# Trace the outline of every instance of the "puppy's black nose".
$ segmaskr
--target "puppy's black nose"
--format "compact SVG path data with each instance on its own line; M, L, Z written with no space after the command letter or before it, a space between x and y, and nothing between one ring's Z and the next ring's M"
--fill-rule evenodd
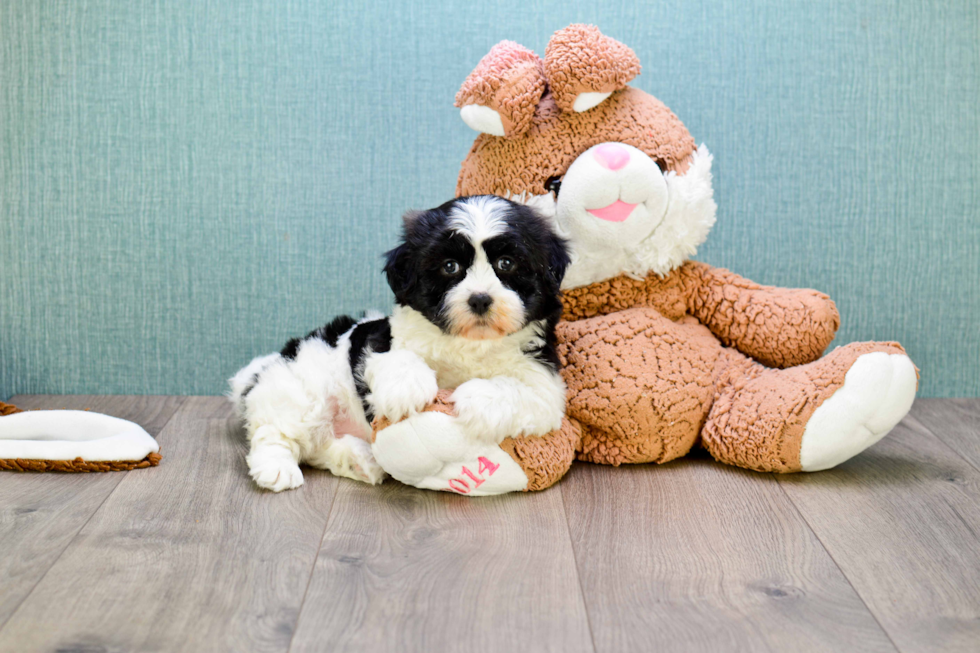
M483 293L475 293L470 296L468 300L468 304L473 313L477 315L484 315L489 309L493 301L489 294Z

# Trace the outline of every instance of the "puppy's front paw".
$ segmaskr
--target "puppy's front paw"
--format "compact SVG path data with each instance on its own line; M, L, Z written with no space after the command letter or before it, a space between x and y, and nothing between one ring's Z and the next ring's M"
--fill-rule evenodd
M439 389L435 372L431 369L416 355L407 351L399 351L377 356L383 363L370 362L365 374L371 393L368 399L374 409L375 415L385 417L394 423L411 414L417 413L434 400Z
M247 461L251 476L258 486L276 492L297 488L304 483L303 476L298 464L291 456L260 449L252 452L248 457Z
M465 431L475 437L498 444L507 437L516 435L513 417L513 408L507 400L507 396L493 381L482 379L473 379L462 384L455 390L451 398L453 402L458 421Z

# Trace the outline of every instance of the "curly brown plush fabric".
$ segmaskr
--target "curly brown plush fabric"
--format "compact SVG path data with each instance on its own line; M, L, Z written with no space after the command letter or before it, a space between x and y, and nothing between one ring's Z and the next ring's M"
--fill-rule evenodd
M57 472L80 473L120 471L128 471L133 469L150 467L158 465L162 457L159 453L152 453L140 461L86 461L80 458L69 460L0 459L0 470L8 471L33 472Z
M905 354L905 350L896 342L862 342L840 347L821 359L808 364L781 370L771 369L745 359L739 360L736 352L726 349L726 363L740 366L738 370L725 369L722 364L715 398L701 435L704 446L716 460L756 471L784 473L800 471L800 448L807 422L817 408L844 384L845 375L860 355L879 351L891 354Z
M0 416L3 416L21 412L23 412L22 409L16 407L16 406L2 402L0 402Z
M456 190L458 196L488 193L501 195L526 193L544 194L546 181L553 176L561 176L578 156L594 145L609 141L619 141L638 148L652 158L665 170L684 172L696 146L693 138L678 118L660 101L637 89L627 87L614 93L599 106L582 113L560 111L552 94L546 93L538 103L531 126L521 138L503 138L481 134L476 140L462 166Z
M726 270L689 260L663 276L649 274L644 280L621 276L565 291L563 319L556 328L561 373L568 387L567 420L558 434L505 441L504 447L528 474L530 490L544 488L558 480L568 466L571 444L578 459L603 464L666 462L682 456L700 443L720 462L760 471L785 472L801 471L800 448L808 420L823 403L844 385L845 377L860 356L872 353L905 354L898 343L853 343L820 358L841 323L835 304L821 292L761 286ZM596 144L610 142L630 144L654 160L664 172L686 174L696 143L679 119L658 100L639 90L622 86L640 70L632 51L588 26L574 25L555 34L546 51L544 69L548 86L538 102L530 125L522 135L503 138L482 134L476 139L460 170L456 195L493 194L512 196L544 195L549 178L561 178L578 156ZM579 113L572 108L579 92L611 92L611 96L592 109ZM433 409L452 413L447 393Z
M536 106L546 87L544 68L540 59L531 51L512 41L503 41L492 48L468 77L456 96L455 105L461 107L471 104L486 106L499 113L507 138L523 135L531 124Z
M706 329L692 321L679 324L665 318L653 309L638 308L558 325L559 357L568 391L567 415L582 425L582 449L578 458L592 462L616 465L626 462L665 462L685 454L695 442L713 398L713 374L720 346Z
M686 314L696 317L725 345L734 347L767 366L784 368L816 360L833 339L840 323L839 312L828 296L813 290L766 287L747 280L727 270L689 261L662 278L652 273L642 281L623 276L564 292L564 319L571 320L611 313L631 307L651 307L669 319L676 320Z
M580 448L581 430L578 424L565 417L559 429L543 436L506 438L499 446L519 464L529 479L525 491L533 491L545 489L559 481L567 472L576 457L576 452Z
M562 375L568 387L568 416L582 424L580 460L604 464L666 462L684 455L700 440L716 460L759 471L800 472L800 444L807 421L815 409L843 385L846 373L859 355L872 352L905 353L897 343L853 343L809 364L783 369L768 368L732 348L724 346L710 330L691 316L673 322L652 308L635 308L559 324L558 331Z
M546 50L544 64L550 90L559 108L566 112L572 112L575 100L580 93L592 92L607 93L620 89L641 72L640 63L632 49L617 41L602 34L596 26L576 24L558 31L551 38Z

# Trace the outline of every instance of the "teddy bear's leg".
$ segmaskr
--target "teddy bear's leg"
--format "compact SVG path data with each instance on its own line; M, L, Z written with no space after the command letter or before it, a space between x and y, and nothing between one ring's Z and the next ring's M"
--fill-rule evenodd
M563 417L561 428L545 435L504 439L500 444L468 436L454 415L450 391L442 390L426 410L393 424L385 418L376 418L374 423L375 439L372 448L375 458L384 470L401 482L420 488L450 491L469 496L492 495L521 490L527 491L544 489L556 483L568 470L580 445L580 430L577 423Z
M543 490L557 483L567 472L575 458L581 442L581 428L578 423L567 418L563 418L561 427L543 436L508 438L501 442L500 448L507 452L522 469L528 480L525 491Z
M663 463L685 455L695 445L715 394L715 369L721 346L710 332L692 318L676 322L666 319L654 309L629 309L613 314L558 324L558 332L563 365L562 374L568 388L568 415L582 426L582 443L578 458L592 463L613 465L654 462Z
M718 379L718 393L702 432L702 443L718 461L754 470L779 473L828 469L854 456L884 437L907 413L914 398L917 384L917 370L898 343L865 342L841 347L813 363L781 370L766 368L726 348Z

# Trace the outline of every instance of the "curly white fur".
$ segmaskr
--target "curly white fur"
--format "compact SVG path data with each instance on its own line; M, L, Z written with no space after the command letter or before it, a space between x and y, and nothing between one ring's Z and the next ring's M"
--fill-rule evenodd
M456 388L452 397L463 430L475 438L483 438L497 442L509 436L528 435L543 435L559 427L565 406L565 386L560 376L541 362L524 353L543 344L543 323L532 323L515 333L503 338L475 340L447 335L416 311L408 307L398 306L390 317L393 349L408 349L416 353L435 374L440 388Z
M384 416L393 422L420 411L435 399L439 388L435 372L415 352L404 349L395 349L386 353L374 354L367 359L364 369L364 378L372 392L367 396L375 414Z
M386 475L374 459L367 441L370 432L348 361L350 331L332 347L322 340L314 338L303 341L292 361L277 353L256 358L230 380L231 391L230 398L244 421L251 449L246 459L251 476L259 486L277 492L298 487L304 483L299 463L329 470L334 474L374 484L380 483Z

